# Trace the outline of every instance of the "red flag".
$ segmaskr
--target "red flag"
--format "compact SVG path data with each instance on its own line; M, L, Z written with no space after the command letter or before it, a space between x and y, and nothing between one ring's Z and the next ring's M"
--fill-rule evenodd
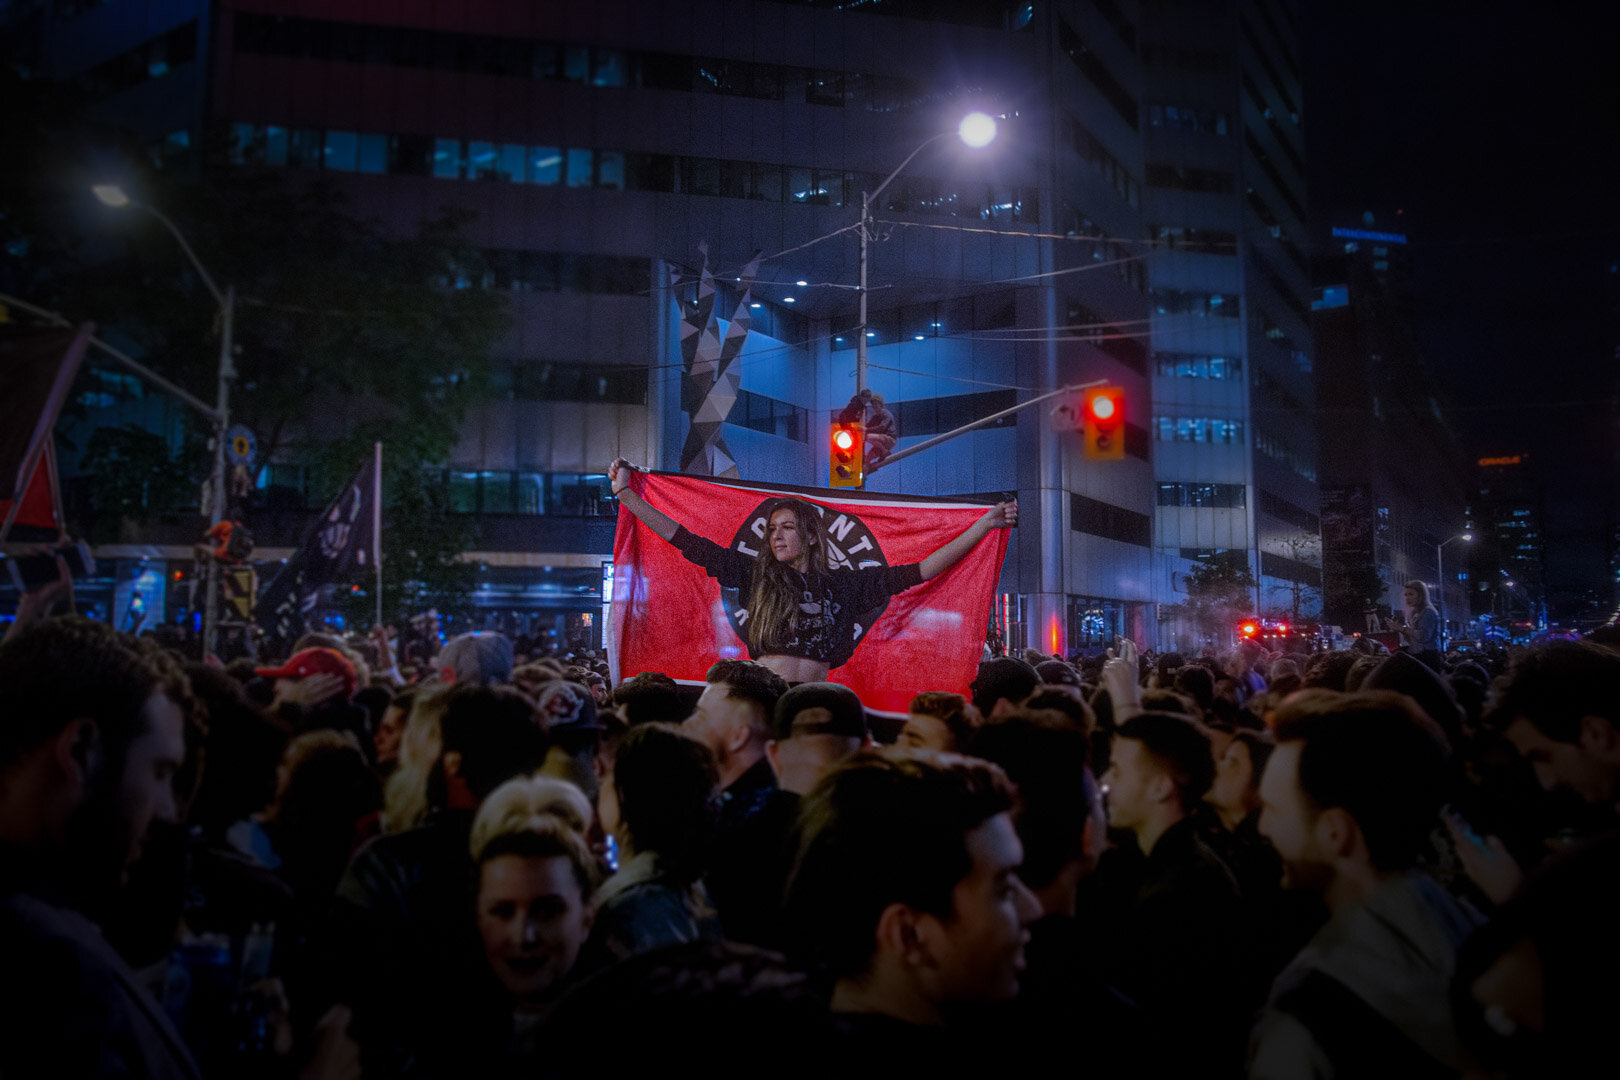
M61 522L55 501L54 456L48 451L40 455L17 508L13 522L14 526L24 526L54 534L61 532ZM11 516L12 499L0 499L0 518Z
M764 533L764 503L788 495L822 508L826 543L836 566L899 565L919 562L973 525L986 511L985 505L863 492L837 493L696 478L687 475L636 472L630 482L645 500L693 532L731 550L757 551ZM980 661L988 614L1008 542L1008 531L996 528L955 565L932 580L893 596L863 631L851 660L830 672L829 680L850 686L870 708L904 712L915 694L928 689L966 693ZM618 677L656 670L676 678L702 680L716 659L749 656L732 615L736 598L725 596L719 583L621 506L615 538L612 617Z

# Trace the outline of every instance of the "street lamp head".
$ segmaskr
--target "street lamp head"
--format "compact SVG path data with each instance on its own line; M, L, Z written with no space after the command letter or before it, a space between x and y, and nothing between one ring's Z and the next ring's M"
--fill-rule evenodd
M1474 538L1471 532L1466 532L1461 535L1461 539L1465 541L1470 541Z
M114 208L120 208L128 206L132 201L121 187L115 184L99 184L92 187L92 192L104 205Z
M995 139L997 132L997 124L995 119L987 113L975 111L966 115L959 124L958 136L965 145L975 149L983 148Z

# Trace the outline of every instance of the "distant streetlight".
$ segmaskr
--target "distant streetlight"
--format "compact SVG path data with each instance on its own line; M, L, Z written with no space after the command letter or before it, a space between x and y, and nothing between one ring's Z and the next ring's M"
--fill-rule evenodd
M217 377L217 403L212 415L214 423L214 458L210 482L210 505L205 512L210 525L228 515L225 460L226 432L229 426L229 384L236 374L233 359L234 287L228 286L222 291L178 227L165 215L152 206L132 199L116 184L93 185L91 190L99 201L112 208L136 207L158 220L174 238L219 307L221 327ZM218 562L211 555L206 563L203 650L205 655L215 650L219 609Z
M1445 579L1443 569L1443 549L1451 543L1458 541L1470 542L1473 538L1471 532L1464 532L1436 544L1437 564L1437 583L1439 595L1440 635L1440 646L1442 653L1445 647L1446 631L1446 624L1444 612L1445 596Z
M988 114L976 111L966 115L955 130L942 132L928 138L907 155L893 171L871 191L862 193L859 239L859 255L858 322L856 342L857 358L857 394L867 388L867 340L871 335L867 332L868 248L872 229L871 204L882 192L923 150L937 141L955 134L967 147L981 150L993 141L997 133L997 120Z

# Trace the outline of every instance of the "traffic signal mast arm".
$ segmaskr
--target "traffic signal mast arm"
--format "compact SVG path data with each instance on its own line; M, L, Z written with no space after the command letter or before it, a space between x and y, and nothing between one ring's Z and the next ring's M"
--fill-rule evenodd
M907 448L891 454L880 462L865 469L865 474L869 476L874 472L912 455L931 448L975 429L986 425L1018 411L1060 396L1080 392L1092 387L1107 385L1107 380L1095 380L1090 382L1068 386L1040 395L1029 400L981 418Z

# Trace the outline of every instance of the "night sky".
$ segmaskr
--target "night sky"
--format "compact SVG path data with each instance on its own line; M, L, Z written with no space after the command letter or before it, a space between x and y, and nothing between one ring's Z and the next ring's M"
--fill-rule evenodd
M1592 587L1607 591L1605 528L1614 496L1616 447L1612 417L1618 377L1611 357L1620 333L1614 306L1620 287L1620 186L1614 172L1620 157L1620 80L1614 19L1601 16L1602 6L1564 3L1427 4L1400 0L1303 0L1307 146L1314 213L1403 208L1400 222L1381 216L1378 225L1408 234L1416 279L1420 338L1439 381L1448 389L1470 458L1528 450L1547 489L1549 588L1554 597Z

